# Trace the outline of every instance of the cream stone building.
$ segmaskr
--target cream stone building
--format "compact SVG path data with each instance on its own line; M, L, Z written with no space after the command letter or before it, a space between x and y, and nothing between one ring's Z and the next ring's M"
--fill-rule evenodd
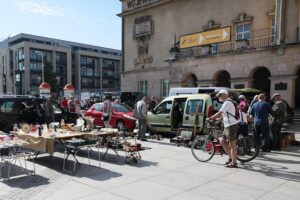
M245 88L250 87L259 89L271 94L276 92L281 94L292 106L300 106L300 28L300 0L183 0L122 0L122 13L118 16L122 17L123 29L123 71L121 77L121 90L138 90L162 98L168 94L168 89L172 87L184 86L224 86L234 88Z

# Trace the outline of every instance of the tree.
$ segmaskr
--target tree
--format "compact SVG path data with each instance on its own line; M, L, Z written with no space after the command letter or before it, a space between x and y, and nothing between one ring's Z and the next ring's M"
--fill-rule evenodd
M44 66L44 76L45 82L46 82L50 85L51 89L51 93L56 93L57 91L57 82L55 73L53 71L53 67L51 62L46 62Z

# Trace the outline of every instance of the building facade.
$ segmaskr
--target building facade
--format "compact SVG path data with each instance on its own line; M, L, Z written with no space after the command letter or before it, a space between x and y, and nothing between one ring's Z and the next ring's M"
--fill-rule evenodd
M123 27L123 71L121 77L121 86L123 90L133 88L161 98L167 95L169 87L204 86L223 86L233 88L256 88L271 94L276 92L281 94L292 106L300 106L300 28L300 0L294 0L209 0L122 0L122 13L118 16L122 17Z
M116 90L120 90L120 81L121 51L107 48L72 42L50 38L42 37L22 33L5 40L0 43L0 80L2 84L0 84L0 94L34 94L38 93L38 87L47 77L44 78L46 66L51 68L56 80L57 94L61 95L63 88L66 84L72 84L78 92L96 92Z

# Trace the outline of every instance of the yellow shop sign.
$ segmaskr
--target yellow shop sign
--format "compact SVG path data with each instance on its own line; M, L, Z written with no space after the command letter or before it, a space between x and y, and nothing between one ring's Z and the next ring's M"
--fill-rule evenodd
M217 43L226 42L231 40L231 27L226 27L224 28L218 29L210 31L208 31L197 33L186 35L180 37L180 47L181 49L204 45L212 44Z

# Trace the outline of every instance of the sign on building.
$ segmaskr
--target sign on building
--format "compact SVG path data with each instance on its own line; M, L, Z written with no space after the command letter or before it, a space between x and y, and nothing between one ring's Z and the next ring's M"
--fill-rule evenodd
M231 40L231 27L225 27L223 28L217 29L209 31L205 31L203 32L186 35L180 37L180 47L181 49L185 48L189 48L199 46L218 43L225 42L227 42Z
M122 9L123 12L135 9L141 7L142 7L151 3L157 2L160 0L123 0L123 4Z

